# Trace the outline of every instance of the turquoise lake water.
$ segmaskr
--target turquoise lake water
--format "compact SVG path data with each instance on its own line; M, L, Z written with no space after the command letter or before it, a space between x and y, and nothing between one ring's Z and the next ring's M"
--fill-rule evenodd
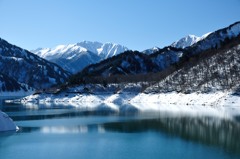
M240 158L240 127L239 116L232 119L207 116L197 116L179 115L162 112L142 112L130 107L126 110L122 112L116 112L104 106L94 110L82 109L69 106L56 106L52 105L36 107L28 107L21 105L6 105L2 103L0 109L8 114L21 129L17 132L0 133L0 159L28 159L32 158L36 159L51 158L61 159L84 158L91 159L95 158L110 159L131 159L135 158L142 159L162 158L173 159L177 159L181 158L188 159L225 159Z

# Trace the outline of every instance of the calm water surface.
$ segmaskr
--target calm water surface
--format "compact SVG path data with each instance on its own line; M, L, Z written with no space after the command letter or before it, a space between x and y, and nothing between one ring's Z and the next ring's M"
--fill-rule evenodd
M188 159L221 159L240 158L240 124L237 118L230 119L205 116L200 116L196 117L185 115L179 115L163 112L140 112L130 106L125 111L117 112L108 108L103 105L93 111L86 108L77 108L69 106L63 106L45 105L31 107L19 105L8 105L1 103L0 109L8 114L21 129L17 132L0 133L0 159L25 159L32 158L36 159L49 158L67 159L76 158L85 158L89 159L94 158L114 159L135 158L160 158L177 159L181 158Z

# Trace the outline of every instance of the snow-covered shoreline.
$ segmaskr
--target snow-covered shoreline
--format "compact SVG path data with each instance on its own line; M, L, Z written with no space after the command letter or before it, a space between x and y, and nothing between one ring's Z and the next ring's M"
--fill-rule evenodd
M31 95L18 100L10 101L6 102L17 102L26 105L36 105L40 104L49 105L53 104L56 105L61 105L78 107L82 107L95 108L102 104L104 104L109 107L115 110L120 110L122 106L130 105L141 111L167 111L180 113L184 112L199 113L212 114L216 114L224 116L240 115L240 96L234 95L230 92L225 92L205 93L196 93L186 94L173 92L169 93L159 93L155 94L151 93L148 94L144 93L131 92L111 93L112 92L106 93L91 94L89 93L69 93L63 92L58 94L48 94L46 93Z

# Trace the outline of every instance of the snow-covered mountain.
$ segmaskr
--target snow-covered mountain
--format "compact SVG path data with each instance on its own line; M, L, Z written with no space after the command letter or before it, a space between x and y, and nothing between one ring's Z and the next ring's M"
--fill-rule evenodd
M193 35L189 35L171 44L172 47L181 48L185 48L194 44L202 39L203 38Z
M185 37L181 38L181 39L176 41L172 43L169 47L171 46L172 47L184 49L185 48L191 46L199 41L203 40L204 39L210 34L212 33L210 32L208 33L207 33L203 35L200 37L193 35L191 35L191 34ZM155 46L155 47L148 49L147 49L143 51L142 52L149 55L159 51L160 50L161 50L160 48Z
M153 49L149 49L142 52L147 53L158 66L162 69L159 70L162 70L166 68L172 64L178 62L183 56L188 58L194 55L205 51L209 49L215 49L221 47L221 44L225 41L233 38L239 35L240 33L240 22L237 22L225 28L217 30L218 31L207 33L200 37L198 37L194 35L189 35L185 37L162 49L155 47Z
M62 83L69 77L70 73L65 71L59 66L41 58L36 55L31 53L28 51L14 45L13 45L2 39L0 39L0 64L1 76L0 80L1 86L1 90L4 91L24 89L20 83L25 84L36 89L40 89L50 87L50 86Z
M98 77L107 77L115 75L132 75L154 73L159 72L167 70L164 74L165 77L168 74L172 73L173 70L181 68L183 63L188 62L197 54L205 53L206 51L211 52L215 51L217 49L221 49L226 45L230 44L229 41L233 40L239 36L240 32L240 22L238 22L233 24L228 27L221 29L211 33L206 34L197 42L196 38L193 37L196 41L189 46L184 48L178 48L171 46L166 47L162 49L157 49L157 51L149 55L144 53L128 51L124 53L105 60L99 63L88 66L83 71L76 75L76 78L80 78L79 82L88 79L94 77L98 79L97 82L100 78ZM118 81L120 79L118 76Z
M66 70L75 73L81 70L85 67L90 64L96 63L104 59L111 57L128 50L128 48L118 44L108 43L92 42L88 41L84 41L79 43L66 45L62 45L56 46L57 47L51 49L49 48L44 48L46 49L41 48L34 50L32 50L32 52L41 57L45 59L55 63L59 65Z
M193 35L189 35L183 38L182 38L179 40L171 44L170 46L178 48L182 48L183 49L187 47L191 46L196 43L204 39L210 34L212 33L210 32L208 33L207 33L203 35L200 37Z

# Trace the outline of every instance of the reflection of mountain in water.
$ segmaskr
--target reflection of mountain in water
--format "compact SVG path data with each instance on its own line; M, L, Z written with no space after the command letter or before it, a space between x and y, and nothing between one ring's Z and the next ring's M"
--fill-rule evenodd
M66 110L58 113L40 114L35 114L31 115L27 114L25 115L11 116L11 117L14 121L18 121L35 120L53 119L60 118L71 118L83 116L87 117L88 116L97 116L99 115L104 116L113 115L117 113L113 110L109 109L99 111L97 110L79 110L79 111L72 109L74 110L69 109L71 110Z
M240 153L240 123L231 120L206 117L199 118L181 117L175 118L165 118L146 120L131 121L129 122L109 123L105 124L104 127L106 131L112 131L132 133L138 132L151 131L164 132L171 135L178 136L186 140L191 140L197 142L220 147L228 151Z

